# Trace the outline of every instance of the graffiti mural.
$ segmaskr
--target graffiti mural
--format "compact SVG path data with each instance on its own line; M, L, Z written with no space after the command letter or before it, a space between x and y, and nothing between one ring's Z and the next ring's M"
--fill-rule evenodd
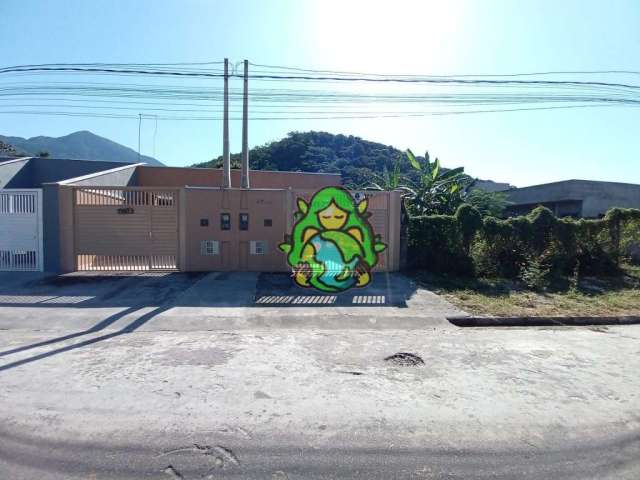
M371 271L378 261L378 254L387 247L374 232L369 222L368 201L366 197L356 202L348 191L341 187L326 187L316 192L308 203L302 197L297 200L298 210L295 215L295 223L292 231L278 247L286 253L288 263L292 268L292 275L295 283L302 287L312 287L325 292L340 292L355 287L364 287L371 282Z

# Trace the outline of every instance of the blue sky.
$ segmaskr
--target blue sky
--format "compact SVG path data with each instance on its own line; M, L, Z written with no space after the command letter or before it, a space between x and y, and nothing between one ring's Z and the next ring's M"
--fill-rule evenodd
M407 74L495 74L557 70L640 70L640 1L401 1L387 2L338 0L202 1L0 0L0 58L3 66L23 64L68 62L153 63L218 61L228 56L233 62L248 59L255 63L335 70ZM640 183L640 107L622 107L401 118L255 121L250 124L249 140L252 146L279 139L291 130L320 130L354 135L418 152L428 150L449 167L464 165L470 174L520 186L570 178L581 178ZM145 120L142 127L142 154L153 154L166 164L181 166L206 160L221 154L221 121L159 121L154 143L155 121ZM88 130L137 149L138 120L54 117L0 114L0 134L29 137L38 135L61 136L77 130ZM231 123L231 151L240 151L240 122ZM640 85L640 74L615 79ZM235 79L232 87L241 87L241 82Z

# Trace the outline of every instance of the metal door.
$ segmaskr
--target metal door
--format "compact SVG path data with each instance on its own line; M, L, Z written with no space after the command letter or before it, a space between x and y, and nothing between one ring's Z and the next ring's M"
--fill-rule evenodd
M17 190L11 189L1 189L0 194L0 270L9 271L43 271L42 208L42 189Z

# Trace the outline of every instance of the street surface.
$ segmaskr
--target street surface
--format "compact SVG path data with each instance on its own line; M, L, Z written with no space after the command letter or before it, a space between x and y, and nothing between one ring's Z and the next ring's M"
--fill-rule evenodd
M124 288L119 295L89 281L80 292L75 285L57 285L59 304L46 303L44 286L0 288L0 294L15 297L0 308L0 478L5 479L289 479L635 479L640 478L640 326L499 328L458 328L448 323L441 312L449 308L421 290L413 290L404 307L263 307L258 306L200 307L185 299L204 278L172 277L171 285L142 283L137 290L153 290L154 303ZM425 363L413 367L384 360L399 351L417 354ZM422 326L413 309L426 307L426 298L435 303L433 314L424 310ZM344 312L345 322L321 329L325 315L335 323ZM251 311L261 324L251 326ZM96 298L68 303L79 296ZM240 322L238 309L248 317ZM405 327L392 328L394 320Z

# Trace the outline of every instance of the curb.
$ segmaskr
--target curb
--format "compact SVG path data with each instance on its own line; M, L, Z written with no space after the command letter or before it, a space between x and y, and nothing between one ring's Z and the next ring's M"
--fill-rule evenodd
M454 325L460 327L523 327L546 326L587 326L610 325L629 325L640 324L640 316L601 316L597 317L589 316L563 317L479 317L468 316L470 317L447 317L447 320Z

